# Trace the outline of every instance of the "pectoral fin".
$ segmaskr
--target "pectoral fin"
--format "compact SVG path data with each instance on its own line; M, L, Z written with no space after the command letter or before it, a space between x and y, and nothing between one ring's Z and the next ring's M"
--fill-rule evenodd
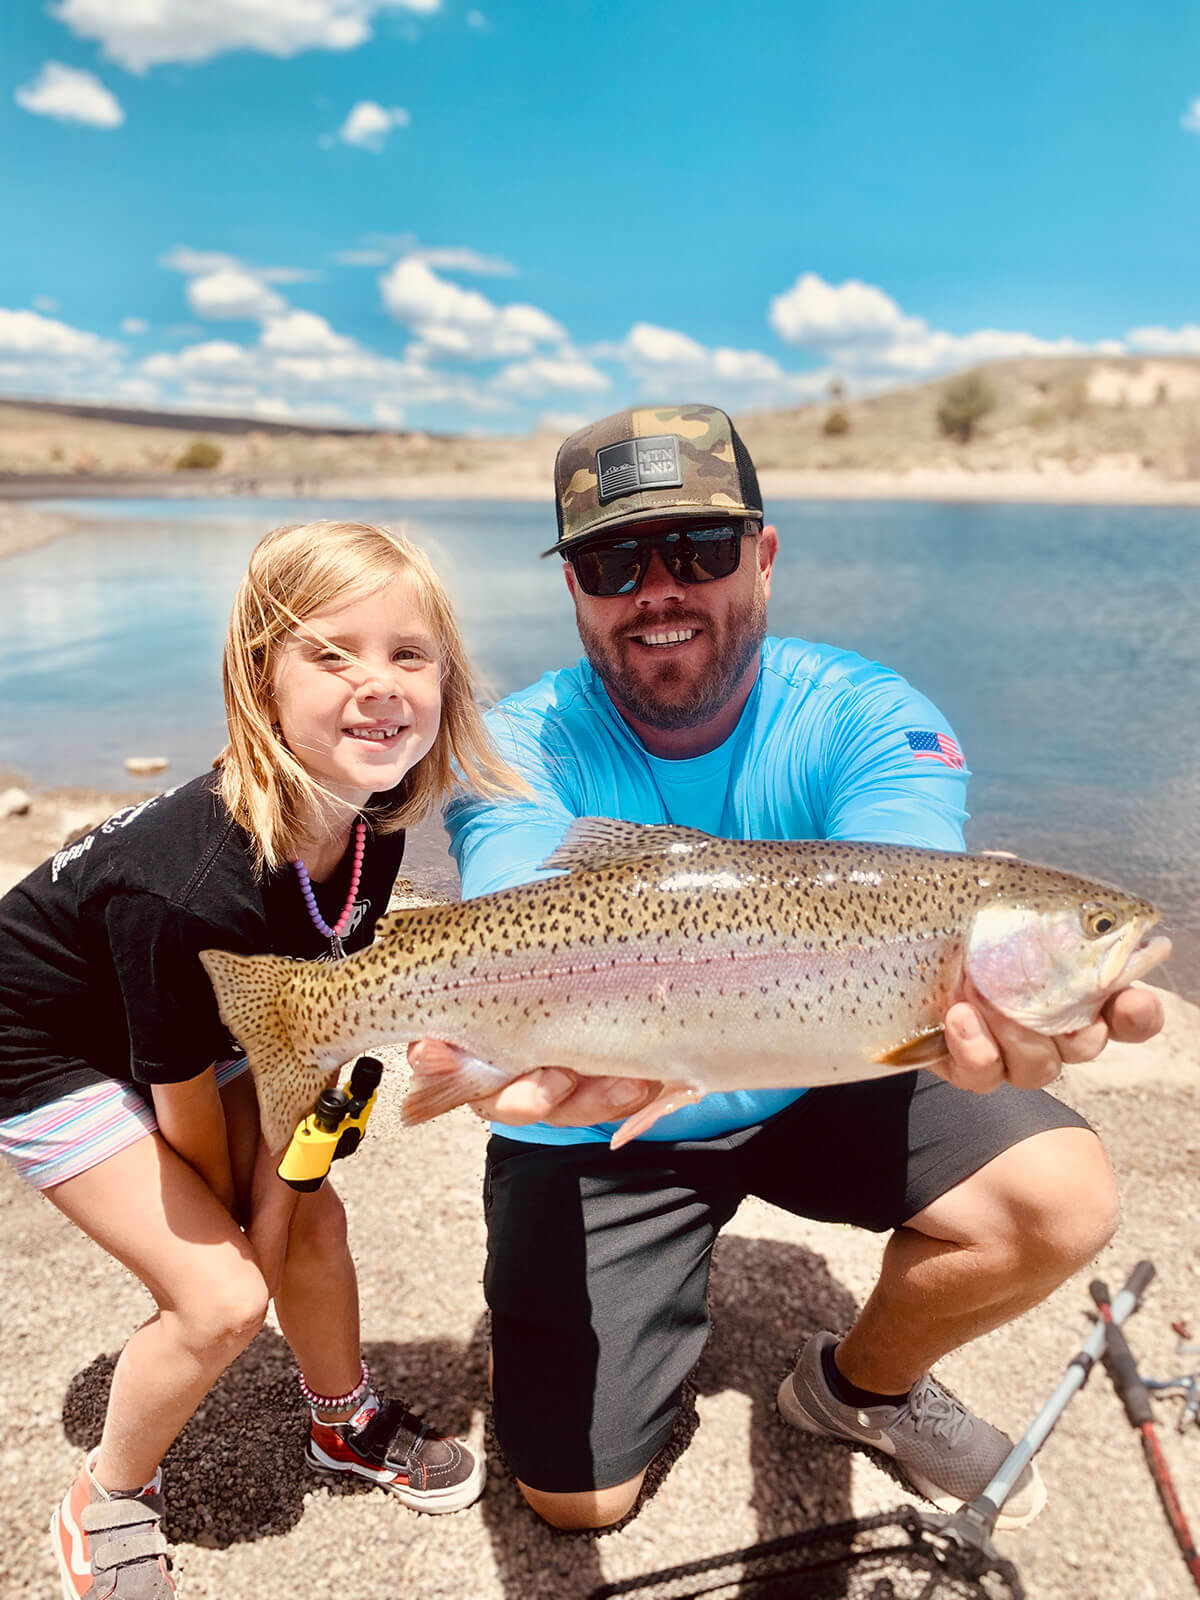
M873 1055L870 1059L882 1065L894 1067L899 1070L911 1070L944 1060L948 1055L943 1027L939 1025L926 1030L913 1038Z
M511 1080L511 1075L477 1058L461 1054L458 1064L451 1071L440 1073L406 1095L400 1109L403 1125L410 1126L424 1122L461 1105L492 1095Z
M610 1141L610 1148L615 1150L643 1134L662 1117L697 1101L703 1097L703 1091L685 1082L664 1083L654 1100L620 1124Z

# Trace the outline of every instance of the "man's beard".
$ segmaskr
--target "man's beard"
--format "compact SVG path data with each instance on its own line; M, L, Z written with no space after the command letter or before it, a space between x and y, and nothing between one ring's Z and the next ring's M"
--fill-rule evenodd
M668 658L659 665L651 680L620 662L617 645L577 616L580 637L589 660L618 708L646 726L662 732L677 731L701 724L717 714L730 700L738 682L760 648L766 631L766 596L760 582L740 608L730 611L719 626L706 618L674 613L628 628L622 636L668 628L702 627L709 636L710 652L708 664L696 679Z

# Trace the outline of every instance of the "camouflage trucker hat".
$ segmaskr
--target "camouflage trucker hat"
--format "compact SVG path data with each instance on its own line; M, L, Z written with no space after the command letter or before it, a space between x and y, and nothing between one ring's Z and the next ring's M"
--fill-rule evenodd
M697 405L628 408L569 435L558 451L554 472L559 538L544 556L647 518L670 517L741 516L763 521L762 501L752 460L729 417L716 407Z

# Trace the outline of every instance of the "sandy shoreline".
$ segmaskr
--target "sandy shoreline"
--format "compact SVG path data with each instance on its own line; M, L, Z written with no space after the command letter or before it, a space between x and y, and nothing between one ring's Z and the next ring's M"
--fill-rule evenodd
M57 481L45 477L0 482L0 558L97 524L97 520L43 507L38 500L199 499L208 501L298 499L308 502L459 500L552 503L552 482L547 475L493 467L487 471L333 477L230 477L181 482L178 474L128 479L74 477ZM796 500L975 502L1200 507L1200 479L1166 479L1152 473L1104 469L1076 472L1063 468L982 471L918 468L901 472L765 469L759 476L768 515L773 502Z

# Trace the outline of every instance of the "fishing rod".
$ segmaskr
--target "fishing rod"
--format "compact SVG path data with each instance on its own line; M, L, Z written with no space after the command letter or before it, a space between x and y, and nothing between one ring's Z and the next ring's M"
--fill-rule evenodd
M993 1554L990 1541L1000 1511L1022 1474L1057 1423L1071 1398L1086 1382L1096 1361L1103 1357L1106 1347L1107 1325L1099 1320L1087 1339L1070 1362L1062 1379L1021 1438L1017 1441L979 1497L955 1513L925 1517L927 1522L938 1527L944 1537L979 1550L984 1556ZM1120 1324L1135 1311L1156 1270L1149 1260L1138 1261L1110 1308L1111 1325L1119 1331Z
M854 1585L844 1591L862 1597L898 1594L891 1575L923 1573L922 1600L959 1599L966 1594L1026 1600L1015 1565L996 1551L990 1539L1000 1512L1023 1472L1105 1351L1107 1326L1098 1320L1051 1396L978 1497L952 1514L927 1512L906 1504L893 1511L816 1528L743 1549L605 1585L593 1590L588 1600L614 1600L621 1595L646 1600L695 1600L704 1595L728 1592L735 1580L744 1594L807 1597L831 1574L855 1575ZM1110 1307L1113 1322L1117 1327L1135 1310L1155 1271L1151 1262L1140 1261Z
M1129 1423L1139 1435L1145 1460L1174 1536L1196 1588L1200 1591L1200 1557L1178 1499L1168 1466L1155 1430L1155 1421L1149 1392L1138 1372L1135 1361L1123 1331L1115 1319L1115 1306L1110 1304L1107 1284L1098 1279L1091 1282L1090 1291L1102 1317L1097 1325L1105 1335L1104 1364L1124 1407Z

